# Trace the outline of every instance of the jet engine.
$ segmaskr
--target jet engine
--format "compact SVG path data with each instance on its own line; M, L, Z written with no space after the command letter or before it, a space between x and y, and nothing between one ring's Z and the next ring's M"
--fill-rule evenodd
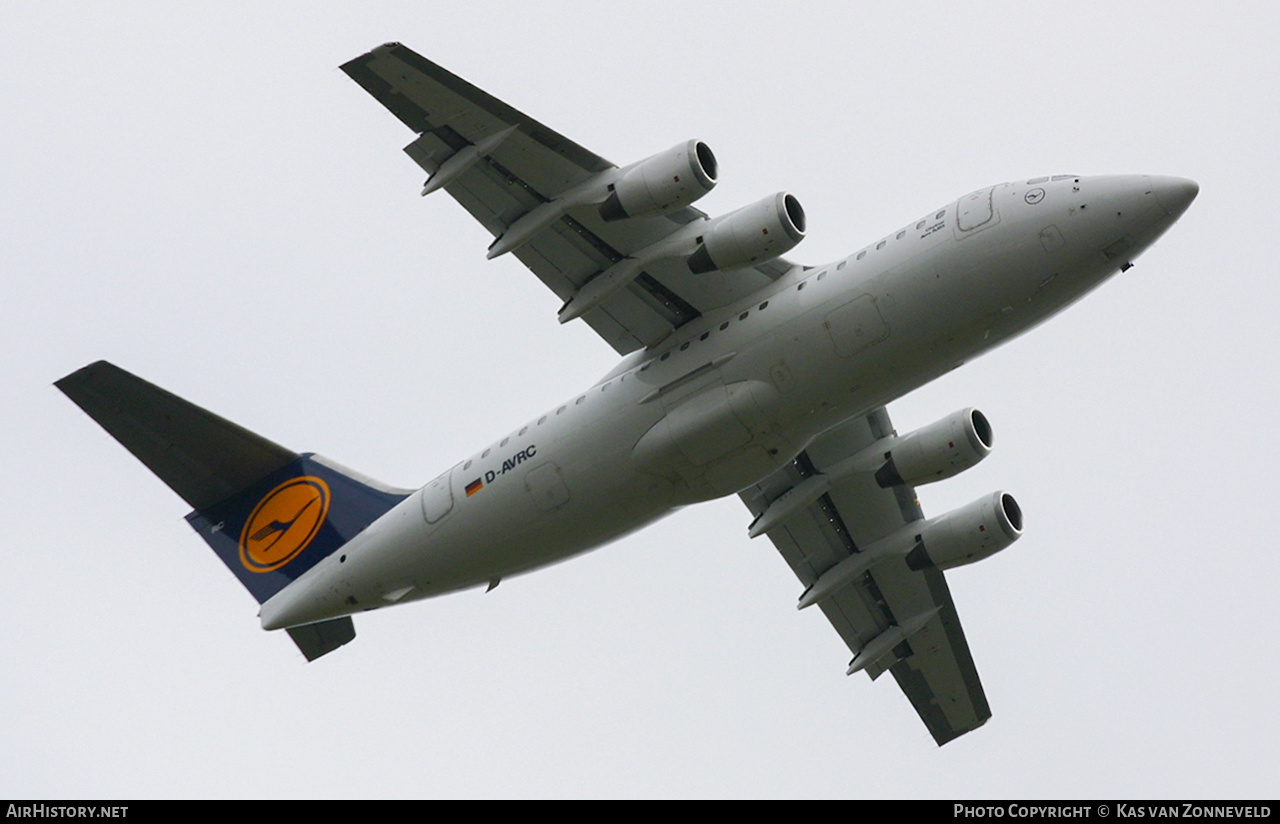
M979 561L1007 547L1022 535L1022 512L1012 496L1003 492L996 492L934 519L912 522L884 538L849 556L824 572L801 596L798 607L802 609L824 600L852 581L888 558L902 557L910 569L918 571L933 567L947 569Z
M916 547L905 556L910 569L919 570L932 566L943 570L979 561L1007 547L1022 535L1022 513L1013 496L1003 492L996 492L937 518L924 522Z
M888 461L875 474L876 481L883 488L904 484L919 485L946 479L972 467L985 458L992 450L993 439L990 424L984 415L974 407L953 413L945 418L898 439L887 455Z
M698 248L687 260L689 268L695 274L735 268L772 259L790 250L804 238L806 222L804 211L797 199L791 194L780 192L749 206L744 207L714 220L701 237Z
M633 165L612 184L610 193L599 208L600 217L607 222L644 215L663 214L688 206L711 190L717 184L718 164L710 148L700 140L690 140Z

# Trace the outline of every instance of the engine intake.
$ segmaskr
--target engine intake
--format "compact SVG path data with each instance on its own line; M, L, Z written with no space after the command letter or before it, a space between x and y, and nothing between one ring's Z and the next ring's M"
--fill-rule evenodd
M775 258L790 250L804 238L806 224L805 213L798 200L790 193L780 192L749 206L744 207L714 220L702 237L699 247L688 259L688 266L693 273L700 274L717 270L725 270L758 263Z
M1022 512L1012 495L1004 492L996 492L937 518L927 521L919 535L917 545L906 556L907 565L914 570L936 567L944 570L972 563L986 558L1007 547L1022 535Z
M801 596L798 607L802 609L826 599L878 564L895 557L903 558L910 569L917 571L933 567L947 569L979 561L1009 546L1022 535L1022 512L1012 496L1003 492L996 492L934 519L913 522L841 561L824 572Z
M627 169L613 185L612 190L598 210L605 222L644 215L663 214L688 206L711 190L717 184L718 162L708 145L699 140L691 140L639 162Z
M888 453L886 462L875 474L876 481L883 488L905 484L920 485L949 478L974 466L990 454L993 444L993 432L987 419L977 408L968 408L954 413L943 419L908 434L897 441Z

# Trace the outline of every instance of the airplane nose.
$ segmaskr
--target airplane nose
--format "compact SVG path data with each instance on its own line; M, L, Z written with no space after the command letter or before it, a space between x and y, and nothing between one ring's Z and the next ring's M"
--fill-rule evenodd
M1183 214L1198 194L1200 188L1196 182L1188 179L1175 177L1155 177L1152 183L1153 191L1163 207L1169 214L1175 220Z

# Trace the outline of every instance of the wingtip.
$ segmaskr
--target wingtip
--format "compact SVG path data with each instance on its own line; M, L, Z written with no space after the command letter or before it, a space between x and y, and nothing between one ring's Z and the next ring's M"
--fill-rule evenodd
M66 393L67 387L77 382L77 379L103 371L105 369L119 369L113 364L105 360L97 360L78 369L54 381L53 385L57 388Z

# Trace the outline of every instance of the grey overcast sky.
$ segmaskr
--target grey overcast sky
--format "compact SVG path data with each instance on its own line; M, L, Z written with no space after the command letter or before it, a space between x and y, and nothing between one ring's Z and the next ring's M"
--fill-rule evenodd
M374 3L6 3L0 13L1 454L0 797L674 796L849 797L1230 797L1278 795L1278 592L1276 368L1279 291L1274 239L1280 16L1263 2L845 3ZM618 164L695 136L708 141L722 162L722 185L699 206L719 214L783 188L797 194L810 216L809 238L788 256L807 264L833 260L982 185L1045 174L1155 173L1194 178L1203 192L1179 224L1128 271L1055 320L889 407L900 432L974 404L994 422L998 450L983 466L921 494L930 515L1003 487L1020 498L1027 535L1006 553L948 576L995 717L983 728L939 750L892 681L843 676L849 653L818 612L794 610L799 585L768 542L746 539L747 511L735 498L699 506L587 556L501 585L358 618L356 643L308 665L284 635L260 631L253 601L184 522L185 505L51 385L57 378L102 357L292 448L317 451L393 484L415 486L611 369L614 353L582 324L557 325L558 300L512 258L486 262L487 235L445 195L418 198L422 172L400 151L413 135L336 67L386 40L400 41Z

